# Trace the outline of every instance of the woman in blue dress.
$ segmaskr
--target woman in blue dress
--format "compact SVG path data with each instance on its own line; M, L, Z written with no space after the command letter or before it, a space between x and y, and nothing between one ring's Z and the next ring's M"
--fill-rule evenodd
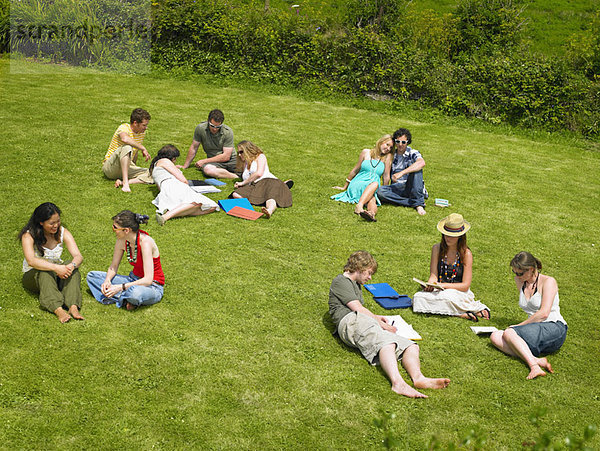
M344 190L340 193L330 197L338 201L357 204L354 213L369 221L376 221L375 216L377 212L377 207L381 204L376 194L369 194L376 190L370 190L365 195L365 189L372 184L380 185L382 174L384 184L388 184L393 153L392 154L393 142L391 135L387 134L380 138L373 149L365 149L361 152L357 163L352 169L348 175L344 186L333 186L334 189Z

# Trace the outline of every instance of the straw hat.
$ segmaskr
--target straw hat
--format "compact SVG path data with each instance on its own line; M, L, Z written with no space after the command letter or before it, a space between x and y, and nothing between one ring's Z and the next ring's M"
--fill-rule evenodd
M465 234L470 229L471 225L466 221L464 219L462 215L457 213L453 213L445 218L439 221L437 225L437 229L443 234L448 236L457 237Z

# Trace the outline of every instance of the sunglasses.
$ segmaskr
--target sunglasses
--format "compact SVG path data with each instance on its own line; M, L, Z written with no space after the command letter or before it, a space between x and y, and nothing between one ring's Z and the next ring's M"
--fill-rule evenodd
M215 125L209 122L208 125L212 128L216 129L220 129L222 127L222 123L221 125Z
M399 144L408 144L408 141L404 140L397 139L393 141L396 143Z
M515 276L520 277L524 275L526 271L519 272L512 270L514 271L512 271Z
M120 230L124 230L124 228L117 227L114 223L112 226L112 227L114 231Z

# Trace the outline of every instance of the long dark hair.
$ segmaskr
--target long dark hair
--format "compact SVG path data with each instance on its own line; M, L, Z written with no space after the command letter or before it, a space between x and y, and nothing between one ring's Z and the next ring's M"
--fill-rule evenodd
M163 158L167 158L167 159L171 160L180 156L180 152L177 147L171 144L169 144L164 146L159 150L157 155L151 162L149 169L149 173L152 174L155 165L157 161Z
M34 211L27 224L22 229L18 235L17 239L22 241L22 238L25 233L29 233L33 237L34 245L42 256L44 253L43 245L46 243L46 238L41 223L46 221L51 218L57 212L60 218L61 210L54 204L50 202L45 202L37 207ZM53 237L58 241L60 240L60 227Z
M131 231L138 232L140 224L144 224L148 222L149 216L135 213L129 210L124 210L112 217L112 220L116 222L119 225L124 228L129 228L133 230Z
M469 249L467 245L466 233L459 237L457 244L457 250L461 259L464 263L465 254L467 249ZM438 262L442 261L448 250L448 247L443 234L442 235L440 245L440 249L438 257Z

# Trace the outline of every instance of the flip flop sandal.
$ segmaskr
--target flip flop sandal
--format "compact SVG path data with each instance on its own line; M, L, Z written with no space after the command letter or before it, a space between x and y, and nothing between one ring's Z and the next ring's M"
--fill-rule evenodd
M480 312L482 316L481 317L485 319L490 320L491 318L491 313L489 309L487 307ZM487 311L487 316L482 312Z
M472 321L477 322L479 321L479 318L477 316L474 312L466 312L468 319Z
M369 212L365 210L364 209L361 213L360 211L360 216L369 222L375 222L377 221L373 215Z

